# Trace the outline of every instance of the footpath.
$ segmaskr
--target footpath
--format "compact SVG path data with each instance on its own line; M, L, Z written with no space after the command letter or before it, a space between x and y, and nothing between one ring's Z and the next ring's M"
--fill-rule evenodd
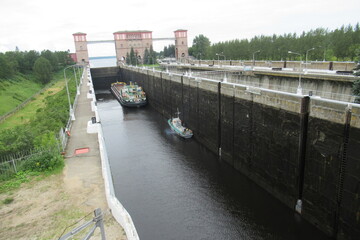
M97 134L91 134L87 133L87 127L88 123L95 114L91 108L91 103L92 99L86 98L90 88L87 83L88 77L85 70L84 78L80 88L80 93L75 112L75 119L70 130L70 137L65 152L65 156L64 183L66 191L73 197L77 198L75 201L81 203L81 207L85 212L89 212L99 208L106 214L104 220L106 239L127 239L123 229L119 224L112 216L107 205L104 187L104 181L102 177L102 169L99 148L98 138ZM93 239L101 239L97 237Z

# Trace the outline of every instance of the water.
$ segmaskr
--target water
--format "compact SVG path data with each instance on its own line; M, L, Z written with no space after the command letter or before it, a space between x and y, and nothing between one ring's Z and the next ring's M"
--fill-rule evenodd
M131 215L141 239L263 239L327 239L324 235L258 186L223 162L219 161L216 156L204 148L193 139L183 140L172 132L163 117L149 106L138 109L123 109L117 101L109 94L98 94L98 108L104 132L105 140L113 176L115 191L118 198Z
M111 56L107 57L90 57L89 59L90 63L90 67L93 68L107 67L111 67L116 66L116 56Z

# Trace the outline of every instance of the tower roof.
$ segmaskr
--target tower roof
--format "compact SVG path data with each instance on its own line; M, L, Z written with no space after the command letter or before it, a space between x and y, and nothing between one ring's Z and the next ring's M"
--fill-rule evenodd
M73 35L88 35L86 33L78 32L77 33L73 33Z
M114 32L114 34L117 33L150 33L153 31L145 30L123 30L125 31L120 31Z

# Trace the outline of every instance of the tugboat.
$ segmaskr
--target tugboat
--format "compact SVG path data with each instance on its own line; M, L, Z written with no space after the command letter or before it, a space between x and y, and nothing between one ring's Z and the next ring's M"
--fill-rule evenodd
M111 91L120 103L122 106L131 107L138 107L145 106L147 103L146 95L142 88L135 83L134 85L131 81L129 85L123 82L116 82L111 84Z
M177 109L176 115L177 113L177 117L169 119L168 118L168 123L172 130L176 132L175 133L184 138L190 138L194 135L193 134L192 130L189 129L182 125L182 122L179 117L180 112Z

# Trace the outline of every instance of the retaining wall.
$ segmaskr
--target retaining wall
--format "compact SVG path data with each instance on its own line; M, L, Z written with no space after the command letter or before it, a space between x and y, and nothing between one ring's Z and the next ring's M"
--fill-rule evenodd
M360 109L358 105L281 92L236 84L232 84L143 69L125 67L120 69L122 81L135 81L142 85L147 94L149 103L166 118L170 118L179 109L182 119L188 127L194 131L194 138L235 168L250 178L288 206L293 208L298 199L302 200L301 215L330 236L335 236L339 239L354 239L360 235L360 206L359 202L360 186Z

